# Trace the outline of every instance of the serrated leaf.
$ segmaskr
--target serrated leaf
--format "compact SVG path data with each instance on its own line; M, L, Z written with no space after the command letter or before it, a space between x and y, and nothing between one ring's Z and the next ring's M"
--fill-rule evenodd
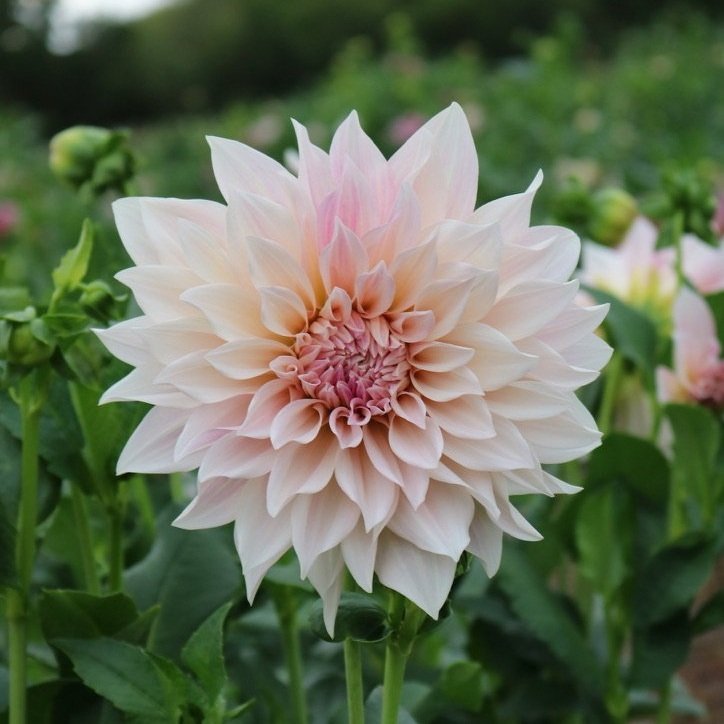
M124 587L142 610L159 603L162 609L153 625L149 639L149 648L154 652L173 657L177 656L191 635L211 613L235 596L241 589L241 573L230 530L226 528L194 531L187 531L171 527L171 521L180 510L168 510L161 515L157 525L158 534L147 557L125 573Z
M663 504L667 501L670 484L670 471L668 462L659 449L650 442L634 436L615 432L605 437L601 446L592 452L587 479L588 486L621 479L638 493L654 503Z
M197 678L203 687L211 702L214 702L223 689L227 679L223 653L223 629L224 623L232 604L227 602L205 620L191 636L181 652L181 660Z
M670 544L660 551L642 567L635 581L633 604L634 625L639 628L646 628L665 620L681 609L690 605L698 591L710 574L716 557L716 548L713 542L709 539L698 536L690 536Z
M320 638L327 641L341 642L348 638L363 642L376 642L384 640L390 633L388 615L384 607L372 596L360 593L342 592L335 622L335 636L330 639L323 618L323 608L321 600L316 600L312 606L309 618L311 630Z
M48 642L60 638L84 639L105 636L112 636L127 627L138 618L138 612L132 598L122 593L97 596L85 592L72 590L47 590L42 593L39 604L39 611L43 633Z
M87 271L93 246L94 229L91 221L87 218L83 223L78 243L63 256L58 267L51 273L55 289L53 295L54 300L59 299L64 293L74 290L79 286Z
M602 686L602 674L597 660L587 644L579 627L561 602L547 587L545 581L518 547L510 544L506 550L500 570L497 575L497 581L510 600L513 609L535 636L543 642L559 660L565 664L584 689L592 693L600 693Z
M700 406L677 404L671 404L666 406L664 411L670 422L674 435L673 451L674 455L673 467L676 481L675 490L677 505L686 505L687 500L694 501L698 508L698 513L704 521L714 519L716 505L715 494L718 484L714 474L714 466L721 436L721 428L710 411Z
M134 715L148 717L158 721L177 722L181 703L172 683L149 655L139 647L109 638L90 639L60 639L55 642L70 658L76 672L86 685L108 700L120 710Z
M579 556L580 573L592 583L595 590L599 592L608 600L625 580L630 571L631 544L630 529L632 521L631 501L625 490L620 486L610 484L596 489L584 490L575 523L575 538Z

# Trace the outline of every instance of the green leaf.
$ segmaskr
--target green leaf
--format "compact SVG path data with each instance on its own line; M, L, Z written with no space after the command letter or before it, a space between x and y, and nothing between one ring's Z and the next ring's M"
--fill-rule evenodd
M613 345L617 351L637 366L644 375L651 376L655 365L657 342L657 332L655 324L648 316L626 304L614 296L602 291L590 288L588 290L599 303L608 302L611 306L604 323L611 336Z
M57 300L64 294L77 288L87 272L93 245L94 229L91 221L87 218L83 223L78 243L63 256L59 265L52 273L52 277L55 287L52 300Z
M32 300L29 290L24 287L12 287L4 286L0 288L0 317L3 317L9 313L24 309L32 305Z
M223 652L223 629L224 623L232 604L226 603L205 620L192 635L182 650L181 655L182 662L194 673L206 692L210 701L214 702L221 692L227 680Z
M361 593L343 592L340 599L340 603L335 621L335 630L334 637L330 638L323 620L323 606L321 600L316 600L312 606L309 618L311 630L322 640L340 642L348 638L363 642L376 642L384 640L390 633L388 616L384 607L372 596Z
M454 705L468 711L475 712L480 710L486 691L486 682L482 667L478 662L468 661L458 661L447 667L443 673L439 685L440 692Z
M612 433L604 438L601 446L592 452L587 479L588 486L621 479L637 492L652 502L663 505L668 497L670 482L670 472L667 460L658 448L650 442L637 437L621 433Z
M636 578L633 596L634 625L639 628L646 628L665 620L681 609L689 606L698 591L711 573L716 557L716 547L710 539L699 536L688 536L669 545L660 551L643 566Z
M16 533L15 528L10 521L2 499L0 497L0 588L16 586L17 580L17 574L15 562L15 545Z
M720 626L724 625L724 590L719 590L707 601L697 613L693 621L694 632L698 635L714 629Z
M138 618L138 612L132 599L123 592L100 596L96 596L85 592L72 590L47 590L42 593L39 603L39 610L42 630L46 640L51 641L58 638L86 639L113 635L128 626Z
M717 331L717 335L720 342L724 343L724 290L715 294L705 297L705 299L709 305L713 313L715 319Z
M697 511L704 521L712 520L715 514L716 499L715 492L718 485L713 472L721 434L721 428L711 412L703 407L679 404L671 404L666 406L664 411L670 422L674 433L674 461L673 465L676 482L677 505L686 505L688 499L696 503Z
M581 574L590 580L594 588L608 600L625 580L630 571L631 541L630 531L632 520L631 499L621 486L612 484L602 487L583 491L581 503L575 523L575 536Z
M231 531L227 528L193 531L182 530L171 527L171 521L178 511L166 511L158 520L158 534L151 550L146 558L125 573L125 587L141 610L160 603L161 609L149 636L149 648L155 652L175 658L191 635L215 610L238 594L241 588L241 573L237 555L233 547Z
M686 610L677 613L653 627L634 630L633 643L633 655L629 675L632 686L637 687L661 688L666 685L674 674L686 659L692 636Z
M547 587L545 581L520 548L510 544L506 549L500 570L497 575L497 581L510 600L513 609L537 638L544 642L557 658L566 665L582 686L591 693L599 693L602 688L602 674L597 660L587 644L579 627L561 601Z
M109 638L91 639L60 639L55 642L70 658L76 672L87 686L108 700L119 709L127 713L147 717L154 721L177 722L182 702L179 697L174 684L148 653L136 646Z

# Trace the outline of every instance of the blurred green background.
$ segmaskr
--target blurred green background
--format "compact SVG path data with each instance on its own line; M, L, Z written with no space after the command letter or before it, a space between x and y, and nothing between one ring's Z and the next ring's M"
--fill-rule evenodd
M559 190L573 176L588 188L620 184L639 197L655 190L667 168L690 168L724 189L724 4L715 0L625 3L620 0L513 0L505 4L465 0L185 0L125 25L93 22L78 30L78 48L61 54L48 49L55 3L51 0L0 0L0 202L12 202L19 210L17 223L0 237L9 282L28 283L41 293L60 250L73 244L86 209L47 170L47 140L59 129L78 122L130 127L140 162L137 192L149 195L218 198L203 135L210 134L240 139L281 160L294 143L290 115L308 125L313 141L325 145L342 117L356 107L367 130L388 154L425 119L455 100L463 105L473 129L480 158L480 201L522 189L541 167L547 178L536 205L538 219L548 217ZM94 262L105 276L124 264L105 199L100 209L107 221Z

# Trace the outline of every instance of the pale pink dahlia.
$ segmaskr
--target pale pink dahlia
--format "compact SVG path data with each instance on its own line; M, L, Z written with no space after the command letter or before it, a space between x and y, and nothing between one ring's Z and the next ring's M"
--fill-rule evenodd
M211 137L213 168L226 203L145 198L126 198L113 205L121 237L136 266L117 275L132 290L144 314L98 334L110 350L136 369L106 392L103 401L142 400L154 406L125 446L117 470L156 473L198 469L198 495L175 523L184 528L203 528L235 521L235 539L251 600L268 568L293 546L302 571L324 599L326 625L333 627L345 567L363 589L370 590L374 576L436 617L450 590L458 559L466 549L478 557L491 575L500 563L502 532L527 540L540 538L508 499L518 493L566 493L576 490L542 470L541 464L565 462L592 450L601 438L593 418L575 396L575 388L594 380L611 351L593 332L605 315L605 306L582 308L574 302L579 283L569 280L579 257L579 240L569 229L528 225L539 176L527 191L475 208L478 162L469 127L460 106L454 104L418 130L390 160L385 159L351 114L336 132L329 153L311 144L304 128L295 124L299 147L298 176L244 144Z

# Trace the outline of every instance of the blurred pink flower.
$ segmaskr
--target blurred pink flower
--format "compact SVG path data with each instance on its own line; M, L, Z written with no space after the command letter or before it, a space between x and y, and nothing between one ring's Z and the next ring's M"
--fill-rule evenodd
M711 246L690 233L682 237L682 262L684 274L698 292L702 294L712 294L724 290L724 239L716 246Z
M611 349L593 333L607 307L580 308L574 301L579 283L569 280L580 252L577 235L562 227L528 225L540 175L526 192L493 201L475 210L479 163L463 110L456 103L429 121L387 161L351 114L335 133L329 154L310 143L305 127L295 124L300 152L298 176L244 144L210 137L214 171L226 203L129 197L114 204L120 235L136 266L117 275L133 291L144 315L97 333L112 352L136 368L106 392L102 401L141 400L154 406L126 444L117 470L156 473L198 469L198 495L175 522L183 528L205 528L235 521L235 539L251 601L268 569L293 546L302 572L323 597L326 625L332 629L346 567L362 589L371 590L374 575L436 618L449 593L461 553L471 551L492 575L499 565L503 532L528 541L541 537L509 501L511 495L568 493L577 490L544 471L540 464L564 462L585 454L600 443L595 421L575 395L576 388L596 378Z
M420 113L411 112L394 117L389 124L386 135L391 142L396 145L401 145L405 142L424 125L425 119Z
M649 314L657 320L665 322L669 319L671 307L677 288L677 278L674 266L675 252L673 248L656 250L658 232L654 224L644 217L637 217L619 247L613 249L588 241L583 247L581 280L592 287L609 293Z
M711 228L717 237L724 237L724 193L720 193L717 198L717 202L713 216L711 220Z
M656 376L658 397L663 402L693 402L720 409L724 406L724 361L720 357L721 350L713 315L707 303L694 292L687 288L682 288L674 305L673 361L674 365L673 371L665 367L657 367Z
M0 202L0 238L3 238L11 233L19 222L20 214L19 210L16 204L8 201L9 202Z

